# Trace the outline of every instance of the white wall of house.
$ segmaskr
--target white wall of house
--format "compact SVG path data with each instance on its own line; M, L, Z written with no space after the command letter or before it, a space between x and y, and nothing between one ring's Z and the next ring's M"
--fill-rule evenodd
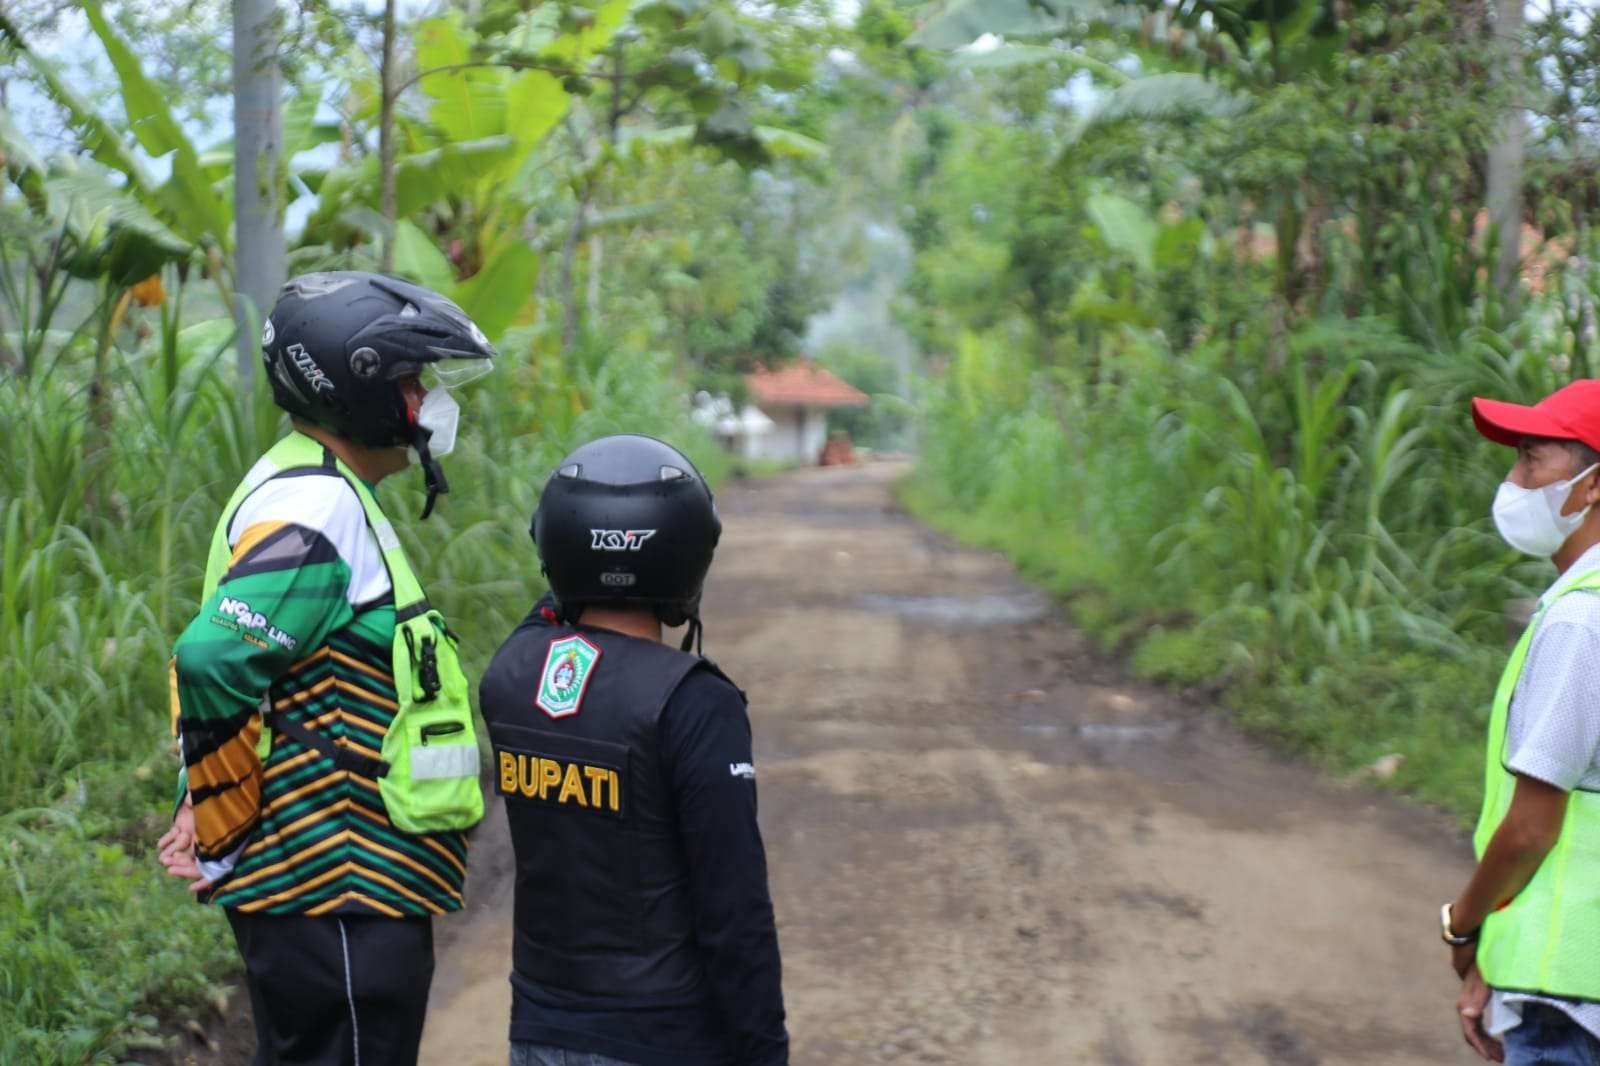
M775 423L768 432L744 439L743 457L747 459L813 465L818 462L827 437L827 418L825 410L805 407L776 407L761 409Z

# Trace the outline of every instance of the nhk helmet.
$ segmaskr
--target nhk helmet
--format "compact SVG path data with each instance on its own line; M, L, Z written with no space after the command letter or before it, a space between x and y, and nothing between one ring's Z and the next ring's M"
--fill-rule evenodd
M489 372L495 352L479 328L454 302L424 287L381 274L357 271L307 273L287 281L263 327L262 356L276 403L292 415L368 447L412 446L419 453L429 491L428 514L436 495L449 489L429 447L433 431L412 417L400 384L404 378L419 377L425 387L448 389Z
M530 530L563 619L574 622L584 606L599 604L648 606L666 626L692 623L683 643L686 651L698 633L701 592L722 529L709 486L688 458L669 444L643 435L614 435L588 442L565 457L545 485Z

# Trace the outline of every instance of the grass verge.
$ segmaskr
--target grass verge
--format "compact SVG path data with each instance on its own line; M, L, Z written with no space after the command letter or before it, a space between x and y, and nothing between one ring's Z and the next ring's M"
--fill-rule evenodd
M222 1008L225 984L236 973L237 964L220 910L199 905L158 870L152 848L171 786L171 756L162 742L125 763L105 761L82 767L65 794L51 807L12 811L0 825L6 886L0 893L0 1027L0 1062L11 1064L116 1062L166 1045L162 1029L171 1019L209 1021L209 1004ZM130 810L147 812L130 821Z

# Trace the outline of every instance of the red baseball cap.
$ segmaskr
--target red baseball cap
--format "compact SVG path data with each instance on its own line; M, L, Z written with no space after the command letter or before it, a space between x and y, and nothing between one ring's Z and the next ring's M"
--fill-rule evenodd
M1475 426L1483 436L1494 442L1514 447L1526 436L1578 441L1600 452L1600 380L1584 379L1570 383L1531 406L1482 398L1473 398L1472 411Z

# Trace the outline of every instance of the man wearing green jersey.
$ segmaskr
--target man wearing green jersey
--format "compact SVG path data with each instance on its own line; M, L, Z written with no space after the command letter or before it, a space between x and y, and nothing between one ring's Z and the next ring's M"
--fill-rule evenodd
M379 481L407 467L410 448L422 463L429 491L426 513L447 486L436 460L453 448L458 408L446 389L489 370L494 351L460 308L429 290L378 274L338 272L305 275L287 283L263 330L263 360L276 400L292 417L294 429L253 467L223 513L214 538L201 609L177 641L172 666L173 712L187 778L178 815L160 844L162 862L204 900L224 906L245 966L257 1034L256 1066L415 1064L433 964L431 916L461 909L467 828L481 816L476 743L453 638L427 601L372 491Z

